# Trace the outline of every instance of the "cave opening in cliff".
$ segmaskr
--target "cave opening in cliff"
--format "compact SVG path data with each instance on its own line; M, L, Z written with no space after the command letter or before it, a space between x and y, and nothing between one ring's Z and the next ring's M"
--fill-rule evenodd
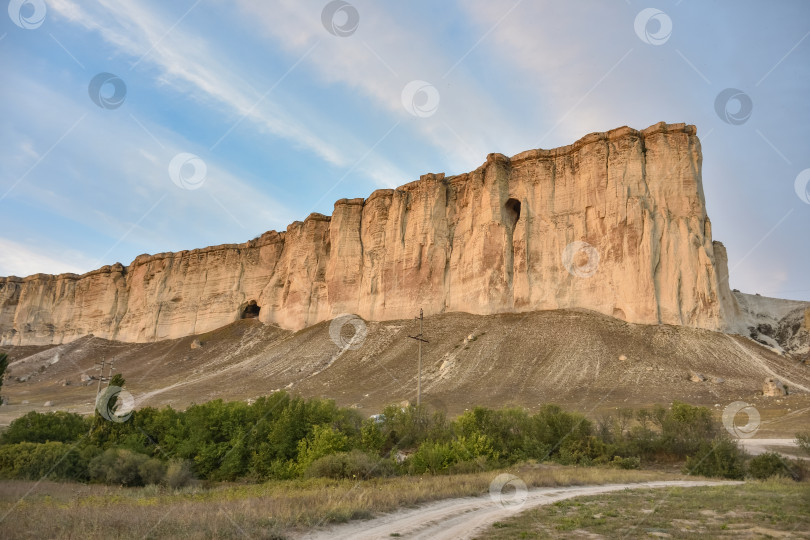
M258 318L260 311L260 307L255 300L251 300L243 310L241 318L244 319L249 319Z
M505 207L507 218L507 222L510 227L514 228L516 224L520 217L521 209L521 202L513 198L506 200Z

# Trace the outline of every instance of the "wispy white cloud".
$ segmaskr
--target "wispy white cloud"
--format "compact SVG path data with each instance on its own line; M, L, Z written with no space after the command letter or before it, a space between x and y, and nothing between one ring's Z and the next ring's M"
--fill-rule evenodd
M96 5L80 6L71 0L54 0L54 10L70 21L88 30L97 32L121 54L131 57L133 64L153 65L159 68L159 82L195 99L216 104L230 115L232 123L221 135L226 136L231 129L246 120L265 132L290 141L313 152L326 163L339 167L350 167L364 152L368 144L361 143L347 130L342 130L323 117L314 122L302 122L295 113L308 107L285 92L282 98L276 98L281 80L320 47L318 42L310 42L307 47L289 56L289 68L274 78L265 79L254 67L240 66L222 53L215 36L204 36L180 25L172 28L174 21L144 4L118 0L103 0ZM376 153L362 169L381 184L389 184L392 177L403 177L402 171ZM210 143L217 147L218 138Z
M370 106L404 122L420 136L420 142L428 142L443 154L448 165L462 172L481 163L487 153L507 148L519 148L520 132L525 127L515 124L522 117L509 111L508 107L481 85L482 77L471 75L463 69L454 70L451 77L445 77L448 71L458 60L461 53L447 51L440 32L432 32L429 21L419 19L403 20L408 14L390 12L385 6L369 2L355 2L361 18L358 31L347 39L330 35L321 24L319 9L309 3L292 0L269 3L258 0L238 0L237 5L242 9L253 28L259 28L292 54L298 54L316 42L325 42L306 61L327 84L340 84L367 97ZM424 80L435 86L440 93L440 105L436 114L428 118L412 118L402 105L402 92L406 84L413 80Z
M82 271L92 270L94 260L97 266L118 261L126 264L138 253L159 247L165 250L202 247L216 240L234 242L243 241L270 228L282 230L296 217L283 205L255 186L253 182L234 174L214 157L206 155L208 171L204 186L194 191L181 190L171 181L168 171L169 162L180 151L205 152L198 144L161 125L144 120L140 123L152 134L147 134L131 117L120 115L114 119L100 111L85 118L72 135L60 143L60 148L36 166L36 173L15 187L6 203L23 200L51 219L63 219L95 232L98 238L96 247L63 266L73 270L85 263ZM21 125L32 134L58 132L54 119L79 117L87 112L87 104L73 102L70 92L58 92L52 86L11 73L8 82L24 92L18 112L11 111L7 120L13 125ZM0 157L7 171L0 187L4 188L28 168L49 142L46 137L39 145L24 139L17 147L12 144L17 132L2 133ZM31 242L47 239L47 231L33 236ZM142 220L145 213L165 195L165 200ZM20 145L28 147L27 153L21 153Z
M57 250L52 246L39 245L35 243L23 243L6 238L0 237L0 276L7 276L14 275L22 277L37 273L48 273L52 274L67 273L82 273L87 271L91 261L79 253L73 251Z

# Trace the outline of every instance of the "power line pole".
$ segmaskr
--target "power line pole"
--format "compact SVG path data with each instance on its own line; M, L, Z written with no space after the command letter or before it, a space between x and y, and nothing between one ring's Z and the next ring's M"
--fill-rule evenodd
M102 360L99 366L99 378L97 388L97 399L99 394L100 393L101 383L104 377L103 376L104 368L106 360L107 359L102 359Z
M421 387L422 343L429 343L429 341L423 338L423 311L420 307L420 314L418 318L419 322L419 334L416 336L408 336L409 338L417 340L418 344L418 367L417 390L417 407L421 405Z

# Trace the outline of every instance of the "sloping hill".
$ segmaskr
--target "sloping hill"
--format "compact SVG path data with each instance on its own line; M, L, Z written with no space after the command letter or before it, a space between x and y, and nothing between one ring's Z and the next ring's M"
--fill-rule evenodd
M810 417L803 409L810 406L810 368L790 355L781 355L749 338L685 327L631 324L588 311L560 310L484 316L448 314L426 317L423 365L423 401L452 415L474 405L536 407L543 402L556 402L594 415L612 407L668 403L674 399L720 407L737 399L757 404L766 420L790 414L785 430ZM367 322L367 335L358 348L341 347L332 340L328 321L294 333L248 319L203 335L146 344L122 343L87 337L65 345L46 348L6 348L12 359L3 393L10 403L1 409L1 423L50 401L55 408L91 412L98 381L81 382L81 374L98 375L95 363L104 359L126 376L127 386L139 406L169 404L177 408L213 399L248 399L283 389L295 394L332 398L342 405L354 406L371 415L387 404L416 399L416 343L408 337L419 331L414 320ZM790 388L791 395L782 399L758 397L764 378L776 375ZM690 370L705 375L705 382L690 382ZM344 325L344 342L348 343L354 327ZM191 348L197 338L203 347Z

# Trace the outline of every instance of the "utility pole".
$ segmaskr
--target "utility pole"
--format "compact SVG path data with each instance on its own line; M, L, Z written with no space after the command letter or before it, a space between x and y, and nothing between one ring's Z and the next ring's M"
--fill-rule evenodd
M97 393L96 397L98 398L100 391L102 379L104 378L103 375L106 359L102 359L102 360L99 367L99 378L97 388Z
M429 343L429 341L423 338L423 311L420 307L420 314L418 318L419 322L419 334L416 336L408 336L409 338L417 340L418 344L418 367L417 390L417 407L421 405L421 380L422 348L422 343Z

